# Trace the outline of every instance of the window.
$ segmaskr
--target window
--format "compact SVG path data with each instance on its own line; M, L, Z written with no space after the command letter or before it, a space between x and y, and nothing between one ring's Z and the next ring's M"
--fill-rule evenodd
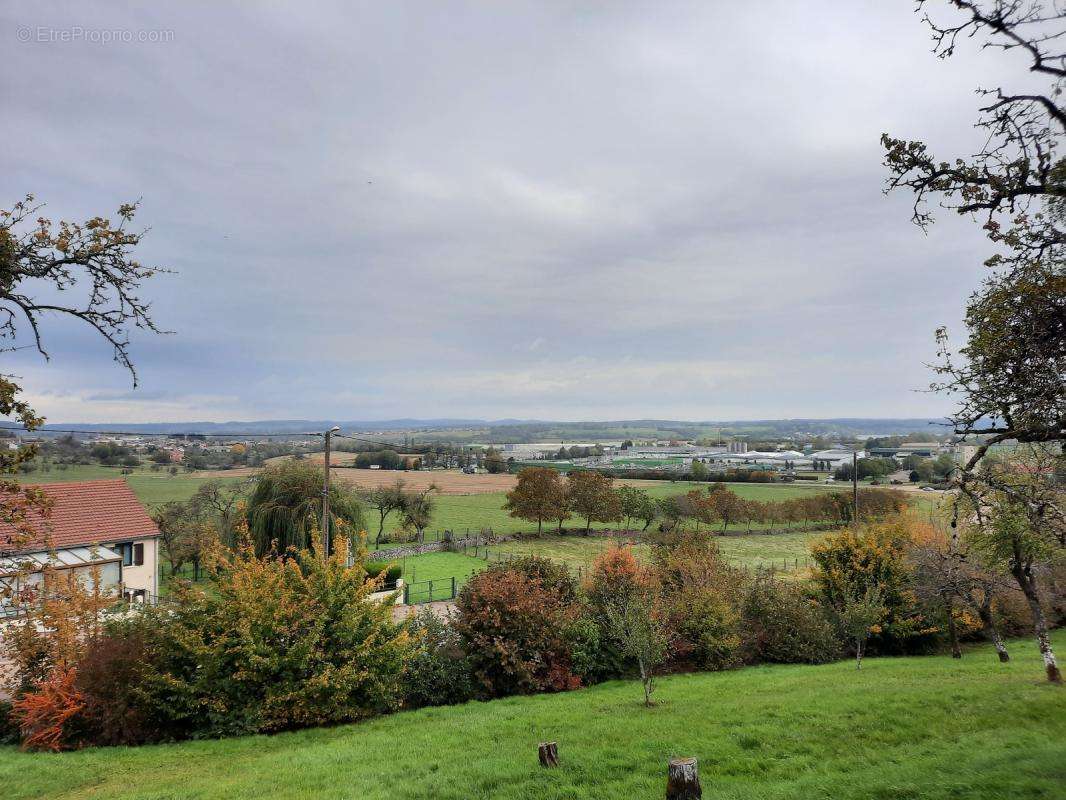
M122 556L122 566L130 566L134 564L134 547L133 543L122 543L114 546L114 550ZM143 560L143 549L142 551L142 562Z
M144 543L137 543L133 545L133 561L134 565L144 565Z

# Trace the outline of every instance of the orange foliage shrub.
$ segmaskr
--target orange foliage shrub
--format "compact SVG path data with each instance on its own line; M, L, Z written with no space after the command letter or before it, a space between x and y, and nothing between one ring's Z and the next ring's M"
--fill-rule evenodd
M75 687L75 671L71 668L57 668L44 680L38 683L34 691L25 693L13 704L12 713L20 729L23 748L29 750L45 750L58 751L68 746L71 736L70 725L85 707L84 695Z

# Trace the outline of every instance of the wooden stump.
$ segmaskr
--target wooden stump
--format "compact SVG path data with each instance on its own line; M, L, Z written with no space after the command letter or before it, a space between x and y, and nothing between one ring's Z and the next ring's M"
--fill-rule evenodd
M559 766L557 747L557 742L545 742L539 744L538 752L539 760L542 767L551 768Z
M693 758L683 758L681 759L671 759L668 768L668 776L666 794L666 800L701 800L702 792L698 776L697 760Z

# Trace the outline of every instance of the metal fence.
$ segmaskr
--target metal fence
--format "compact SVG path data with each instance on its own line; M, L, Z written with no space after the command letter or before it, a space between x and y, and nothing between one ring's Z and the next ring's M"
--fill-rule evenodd
M403 604L408 605L413 605L439 601L447 601L455 598L457 593L457 580L455 576L444 578L403 584Z

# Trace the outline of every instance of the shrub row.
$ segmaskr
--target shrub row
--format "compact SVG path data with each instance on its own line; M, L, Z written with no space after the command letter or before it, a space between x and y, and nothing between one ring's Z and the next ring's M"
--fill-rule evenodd
M815 581L794 581L736 569L719 557L713 536L674 530L655 536L648 563L639 563L628 546L614 546L602 553L580 585L562 564L531 556L493 565L472 577L459 594L454 616L445 622L426 612L403 624L393 623L389 604L369 602L369 573L387 571L384 563L348 568L346 552L325 560L306 552L257 556L250 542L213 560L214 590L210 593L179 587L173 604L124 613L74 636L68 615L44 615L18 628L13 654L19 677L12 711L0 705L0 742L16 735L29 746L59 749L93 744L116 745L269 732L354 721L406 708L568 689L639 673L649 697L652 670L724 670L757 663L824 663L841 657L850 647L843 634L842 615L850 601L875 589L883 608L869 644L872 653L926 652L943 644L944 607L923 599L909 557L914 519L900 516L828 535L814 547ZM1002 631L1024 630L1027 610L1008 593L996 603ZM981 622L960 607L955 626L966 636L981 636ZM1056 622L1066 611L1059 603L1050 605Z

